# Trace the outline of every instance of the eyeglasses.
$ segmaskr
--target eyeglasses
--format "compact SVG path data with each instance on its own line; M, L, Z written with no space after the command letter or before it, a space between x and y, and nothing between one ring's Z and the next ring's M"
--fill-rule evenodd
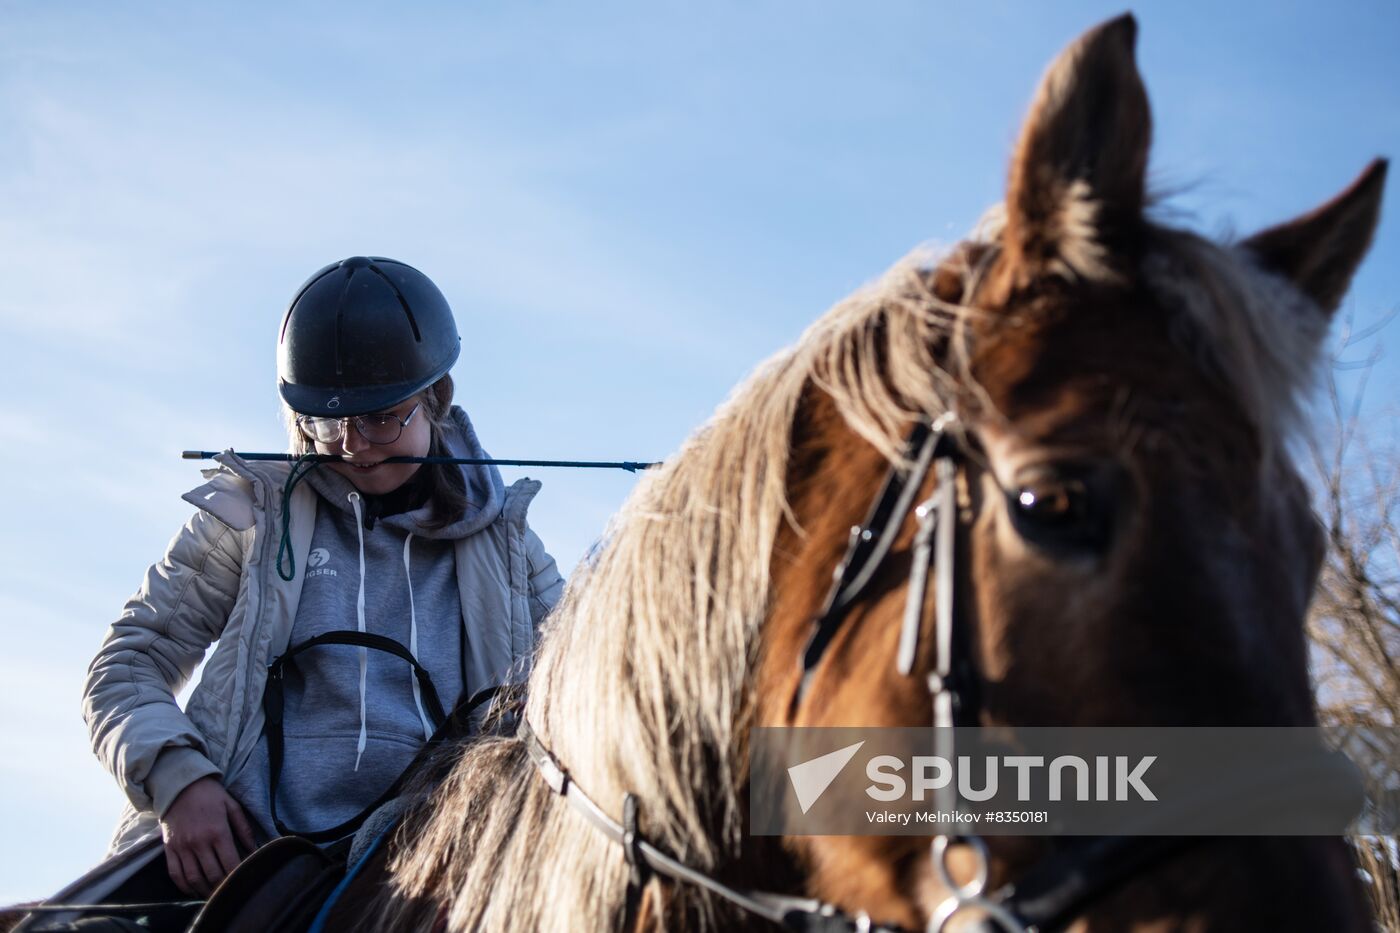
M353 422L358 433L368 442L375 445L388 445L398 440L404 429L414 417L421 406L421 402L414 405L411 411L402 419L391 413L376 413L344 418L331 418L303 415L297 417L296 424L303 434L311 440L326 444L338 443L344 437L347 423Z

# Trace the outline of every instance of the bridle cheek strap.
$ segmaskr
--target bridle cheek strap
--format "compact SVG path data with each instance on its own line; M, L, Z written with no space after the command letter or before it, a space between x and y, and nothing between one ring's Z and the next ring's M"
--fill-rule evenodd
M919 639L922 630L930 564L934 567L937 578L935 593L935 673L946 680L951 671L950 661L953 647L954 549L957 517L956 466L950 454L937 457L935 468L935 486L932 496L914 510L918 525L913 545L911 571L896 663L899 674L912 675L917 660Z
M913 426L905 444L905 460L911 464L907 470L892 466L862 525L853 527L845 555L833 572L833 582L820 612L812 622L812 632L802 654L802 675L793 705L800 704L805 698L816 670L852 607L861 597L892 548L932 463L937 458L941 464L946 460L953 472L951 459L956 449L947 431L956 419L952 413L946 413L932 422L920 421ZM917 646L917 630L911 635L906 611L906 627L900 643L910 641L909 654L913 654ZM947 547L951 555L951 532L955 519L949 518L944 524L949 530ZM921 613L924 586L920 586L919 609ZM926 581L927 555L922 562ZM940 554L945 546L940 535ZM950 472L940 467L940 476ZM952 482L940 483L952 489Z

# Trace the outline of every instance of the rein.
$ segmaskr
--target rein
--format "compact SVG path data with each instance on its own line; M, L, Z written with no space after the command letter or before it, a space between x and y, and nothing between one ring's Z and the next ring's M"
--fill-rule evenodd
M297 670L296 656L308 650L325 645L359 646L394 655L411 666L417 681L426 713L435 729L423 748L430 749L442 743L448 719L429 673L405 646L393 639L378 634L351 630L332 630L308 639L294 646L270 663L263 698L269 774L269 811L275 827L282 836L297 835L317 844L332 842L353 833L377 810L400 793L408 776L422 759L422 752L383 793L352 817L332 827L314 831L291 829L279 816L277 803L285 751L284 720L284 687L288 672ZM454 711L460 718L470 715L480 704L494 697L497 688L489 687L468 700L464 709Z
M684 864L645 839L635 828L635 806L624 806L632 811L632 827L615 821L573 781L568 772L544 745L526 719L522 718L517 734L538 771L552 792L560 796L606 837L622 846L629 866L646 865L641 873L644 879L651 872L703 888L748 912L790 929L815 933L905 933L904 928L875 924L864 912L853 917L833 906L814 899L734 888L701 871ZM634 870L628 896L630 916L623 927L629 929L635 921L635 904L639 896L639 885L634 884L637 874ZM633 795L627 794L625 800L635 802Z

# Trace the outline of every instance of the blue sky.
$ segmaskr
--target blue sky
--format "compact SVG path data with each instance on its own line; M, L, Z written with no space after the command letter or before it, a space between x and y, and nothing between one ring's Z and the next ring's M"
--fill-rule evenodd
M189 511L178 495L199 479L182 448L281 449L273 355L277 320L298 284L322 264L359 252L397 257L427 271L452 301L465 339L458 394L496 456L644 459L665 457L757 362L790 341L820 312L921 242L954 243L1001 193L1008 150L1038 75L1056 51L1083 29L1122 10L1117 4L750 3L416 4L406 10L363 4L0 3L0 338L10 454L1 465L10 511L0 535L0 822L12 844L0 848L0 902L46 894L100 857L121 797L91 756L77 710L82 675L105 629ZM1375 1L1328 7L1292 2L1140 5L1139 56L1157 119L1152 176L1184 223L1213 234L1241 233L1301 213L1343 188L1374 155L1400 155L1400 4ZM565 568L573 565L634 483L628 474L549 473L531 520ZM1390 212L1345 310L1363 327L1400 306L1400 229L1392 191ZM1366 398L1372 420L1388 415L1400 378L1394 353L1383 356ZM1346 358L1400 341L1394 325Z

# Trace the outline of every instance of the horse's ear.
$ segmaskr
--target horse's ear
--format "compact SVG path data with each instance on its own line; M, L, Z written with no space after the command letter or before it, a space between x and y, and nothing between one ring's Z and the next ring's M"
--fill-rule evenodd
M1136 21L1127 13L1084 34L1059 55L1044 75L1018 141L1008 184L1005 248L1018 280L1025 281L1050 272L1096 278L1115 278L1111 256L1125 238L1140 229L1144 202L1145 176L1151 133L1151 118L1146 93L1135 62Z
M1377 159L1343 192L1317 209L1286 223L1267 229L1245 240L1241 245L1255 255L1264 267L1290 280L1329 314L1335 310L1348 289L1352 277L1369 247L1378 222L1387 166L1386 159Z

